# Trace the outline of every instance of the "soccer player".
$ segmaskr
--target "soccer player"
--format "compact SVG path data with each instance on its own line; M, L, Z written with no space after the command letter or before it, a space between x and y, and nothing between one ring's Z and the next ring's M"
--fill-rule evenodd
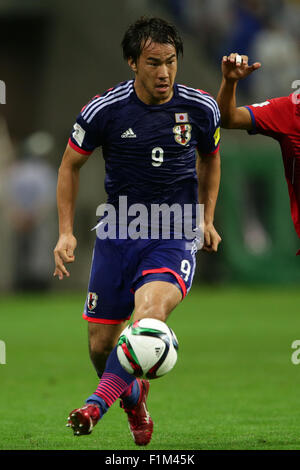
M268 136L272 137L279 142L281 149L286 179L290 198L291 214L295 229L300 238L300 94L296 91L288 96L269 99L261 103L239 107L236 106L236 89L239 80L248 76L253 72L261 67L260 62L248 65L248 56L232 53L228 56L224 56L222 60L222 71L223 77L220 89L218 93L217 100L221 114L221 125L223 128L236 129L245 129L251 134L259 133ZM296 254L300 255L300 249Z
M219 130L219 111L215 100L207 93L175 83L178 56L183 52L183 43L174 26L158 18L141 18L127 29L122 42L123 54L134 74L134 79L125 81L95 97L81 110L73 129L59 169L57 196L59 220L59 239L54 251L56 268L54 274L60 279L70 274L65 265L75 260L76 239L73 233L73 219L80 169L96 147L102 147L106 168L105 186L109 203L118 210L120 198L126 196L128 205L141 204L150 209L153 204L179 205L204 203L204 250L216 252L221 239L213 224L220 179ZM153 423L146 406L149 384L148 380L141 380L126 372L119 363L116 351L116 343L119 335L134 310L133 321L148 317L166 321L170 313L186 295L190 288L195 269L195 252L184 237L177 239L152 238L124 239L119 236L106 239L96 238L88 290L83 316L88 322L90 356L100 380L99 385L83 407L74 410L69 414L68 423L76 435L89 434L113 403L120 397L122 407L128 416L130 430L136 445L147 445L150 441L153 429ZM197 180L196 163L196 149L200 155Z

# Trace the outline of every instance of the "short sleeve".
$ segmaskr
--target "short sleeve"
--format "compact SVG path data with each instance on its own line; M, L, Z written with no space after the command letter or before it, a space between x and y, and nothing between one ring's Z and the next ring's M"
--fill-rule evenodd
M204 114L204 120L202 117L197 149L201 155L212 155L216 153L219 149L220 143L220 113L219 108L215 100L209 95L205 93L205 103L202 107L202 114Z
M249 131L250 134L255 134L259 133L276 138L282 134L288 131L286 117L290 112L290 101L288 96L285 97L275 98L267 100L261 103L257 103L246 107L249 111L251 116L253 126L253 130Z
M94 149L102 145L102 122L101 115L95 112L97 109L97 101L100 95L96 95L87 105L83 107L74 124L69 140L69 145L78 152L85 155L90 155Z

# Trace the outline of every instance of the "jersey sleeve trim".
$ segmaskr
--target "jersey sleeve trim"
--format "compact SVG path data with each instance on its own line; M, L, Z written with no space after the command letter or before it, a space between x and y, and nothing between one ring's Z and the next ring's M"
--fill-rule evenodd
M220 149L220 145L218 145L216 149L209 153L205 153L201 152L198 148L198 150L201 156L207 157L215 155L219 150Z
M252 124L252 130L247 130L248 134L253 135L257 134L258 133L256 123L255 117L253 111L249 106L245 106L245 108L249 110L251 118Z
M84 150L75 144L74 143L71 139L70 137L68 143L69 144L71 148L75 150L77 152L84 155L91 155L92 152L90 150L89 152Z

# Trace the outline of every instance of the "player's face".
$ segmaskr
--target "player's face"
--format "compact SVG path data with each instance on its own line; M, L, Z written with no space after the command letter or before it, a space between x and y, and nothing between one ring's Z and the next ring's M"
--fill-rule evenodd
M135 73L135 91L140 99L147 104L162 104L169 101L173 95L173 87L177 70L177 57L175 47L171 44L161 44L152 42L149 39L146 43L139 58L136 63L129 59L129 65Z

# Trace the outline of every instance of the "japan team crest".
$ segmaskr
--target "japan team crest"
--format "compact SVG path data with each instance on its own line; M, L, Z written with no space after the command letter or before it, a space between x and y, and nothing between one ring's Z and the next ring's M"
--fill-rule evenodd
M97 294L93 292L89 292L88 294L87 303L88 310L94 310L97 305L98 296Z
M173 131L175 139L176 142L182 145L185 145L190 141L191 137L191 133L192 127L190 124L186 123L187 124L179 124L174 126Z

